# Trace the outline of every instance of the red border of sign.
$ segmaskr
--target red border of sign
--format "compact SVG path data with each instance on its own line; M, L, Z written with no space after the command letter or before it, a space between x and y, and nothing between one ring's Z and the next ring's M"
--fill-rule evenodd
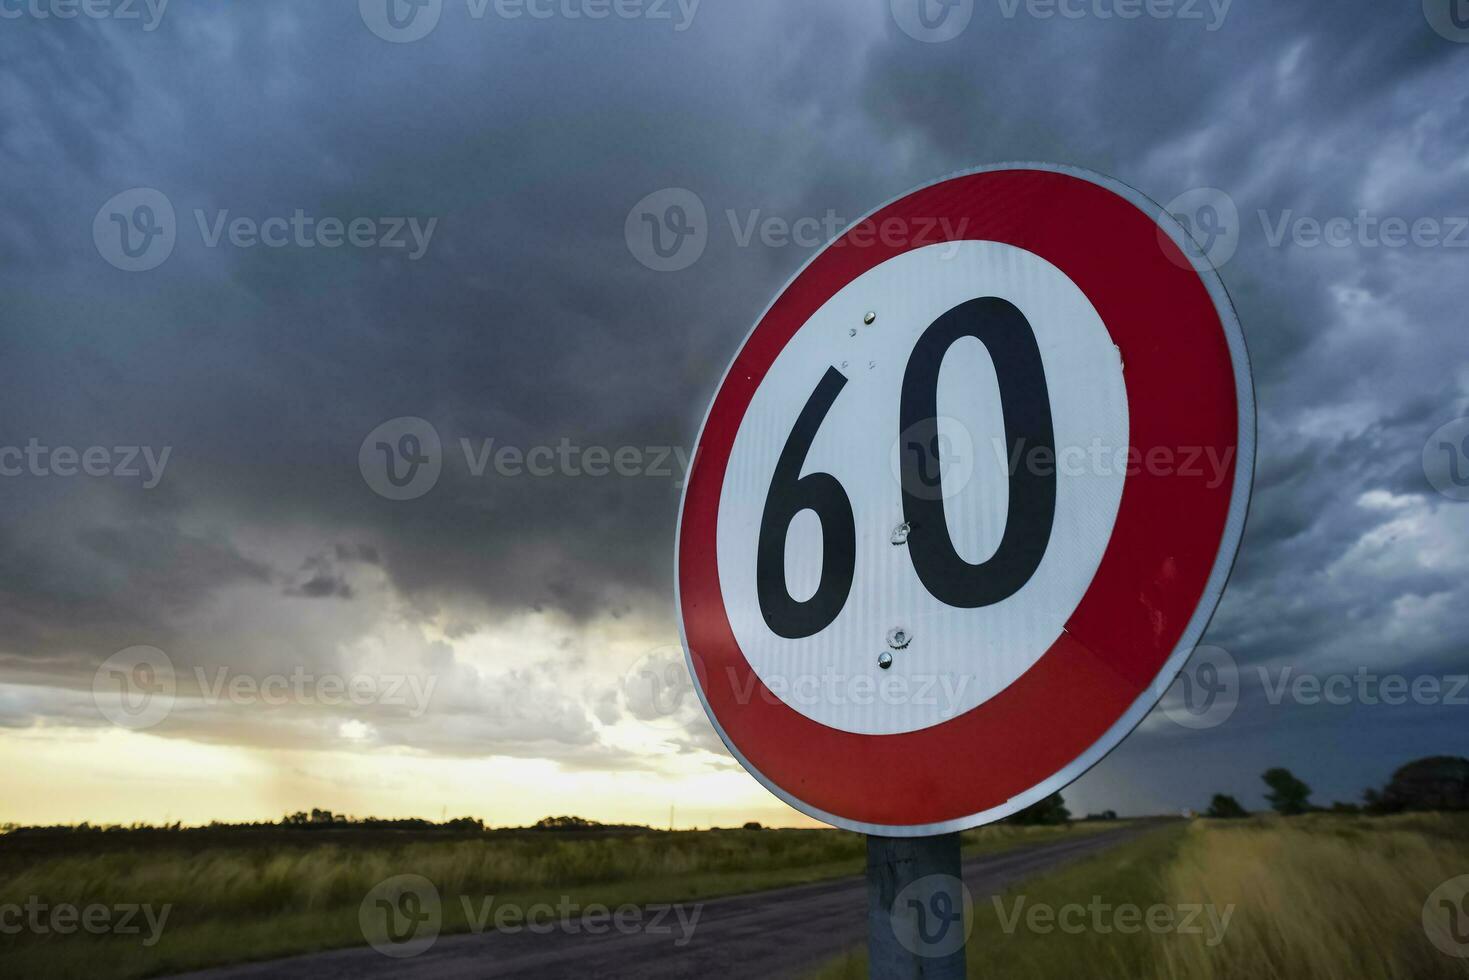
M1104 755L1136 722L1116 734L1117 725L1141 702L1150 708L1183 660L1178 647L1201 611L1205 623L1218 596L1209 594L1219 566L1232 564L1253 458L1253 403L1246 437L1239 392L1249 393L1243 346L1227 305L1183 253L1161 209L1150 214L1105 179L1077 171L1019 168L982 171L949 179L914 192L878 210L821 251L778 297L744 342L715 398L700 436L681 511L676 572L685 642L706 708L729 747L766 786L805 812L852 829L912 834L974 825L1012 812L1062 774L1100 745ZM1056 643L1019 680L962 716L916 732L879 736L845 732L813 721L780 701L761 684L733 637L718 581L716 528L722 484L731 447L755 391L789 339L830 297L866 271L904 251L946 240L940 228L960 229L962 238L1001 242L1030 251L1061 269L1091 301L1121 352L1129 404L1131 447L1208 448L1231 456L1228 478L1213 487L1207 479L1150 474L1147 467L1126 477L1114 530L1095 577ZM917 243L886 244L872 231L895 218L911 229L941 215L949 220Z

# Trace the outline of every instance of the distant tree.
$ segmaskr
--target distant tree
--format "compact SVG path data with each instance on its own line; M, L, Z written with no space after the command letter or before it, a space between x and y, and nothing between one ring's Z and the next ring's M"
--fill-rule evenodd
M1059 825L1067 823L1071 816L1070 812L1065 806L1061 793L1055 793L1009 817L1006 822L1017 825Z
M1266 771L1261 777L1272 791L1265 796L1275 811L1283 815L1297 815L1305 813L1312 809L1309 799L1312 790L1308 785L1293 775L1289 770L1282 768L1273 768Z
M1233 795L1215 794L1205 815L1210 818L1221 819L1235 819L1247 817L1248 813Z
M762 824L757 821L750 821L743 824L743 830L763 830Z
M603 826L595 821L575 816L557 816L542 818L533 827L538 830L581 830L597 828Z
M1088 813L1083 819L1088 822L1105 821L1114 821L1118 819L1117 813L1113 810L1108 809L1099 813Z
M1416 760L1398 769L1393 775L1388 785L1380 792L1369 790L1363 795L1367 811L1376 814L1433 810L1456 811L1469 809L1469 758L1438 756Z
M484 830L483 820L479 818L465 816L452 819L446 822L443 826L451 828L466 830Z
M1337 801L1332 804L1330 811L1335 814L1346 815L1353 815L1360 814L1362 808L1357 805L1345 802Z

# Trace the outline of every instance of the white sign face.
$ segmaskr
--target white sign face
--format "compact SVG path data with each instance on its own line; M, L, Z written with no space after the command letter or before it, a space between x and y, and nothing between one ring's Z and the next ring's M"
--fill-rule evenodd
M717 574L734 636L755 674L777 696L810 720L844 732L890 736L935 726L987 702L1031 668L1055 642L1089 587L1113 532L1126 470L1112 463L1129 445L1129 411L1121 357L1105 324L1080 288L1059 269L1034 253L1001 242L964 240L916 248L877 265L834 294L791 338L759 385L733 443L718 509ZM1010 525L1011 472L1028 469L1054 478L1054 513L1034 569L1013 594L986 604L940 601L921 577L905 520L904 491L939 502L948 540L960 560L974 567L995 557ZM962 335L929 348L940 359L935 381L913 366L921 342L952 310L985 297L1002 297L1028 322L1043 370L1028 395L1048 399L1054 446L1011 446L993 352L978 337ZM759 595L762 526L785 531L783 566L789 601L809 604L820 590L827 559L822 520L814 509L765 520L774 490L813 473L834 476L850 503L855 536L850 588L839 611L794 629L784 623L779 600ZM934 385L936 431L902 428L904 392ZM830 695L867 689L865 678L879 686L901 679L914 692L930 684L934 696L898 698Z

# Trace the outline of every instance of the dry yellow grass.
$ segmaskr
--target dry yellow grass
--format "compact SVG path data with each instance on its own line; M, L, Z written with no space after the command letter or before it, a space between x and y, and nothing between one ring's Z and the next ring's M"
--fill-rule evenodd
M1225 941L1210 949L1194 937L1174 936L1159 946L1157 977L1202 980L1423 980L1469 976L1469 960L1445 956L1427 940L1421 918L1425 899L1443 881L1469 871L1469 844L1463 819L1434 815L1369 820L1326 817L1251 820L1236 826L1216 821L1196 824L1163 878L1170 900L1237 907Z
M1083 929L1070 934L1054 929L1003 928L993 902L977 898L967 958L970 977L1015 980L1439 980L1469 979L1469 958L1450 957L1434 946L1425 932L1422 914L1428 896L1447 880L1469 873L1469 817L1431 814L1381 818L1320 815L1179 824L1016 887L1001 900L1011 908L1016 900L1055 908L1097 900L1115 906L1213 907L1218 918L1201 916L1199 924L1216 922L1228 913L1228 927L1193 933ZM856 980L866 976L865 955L856 950L813 975L821 980Z

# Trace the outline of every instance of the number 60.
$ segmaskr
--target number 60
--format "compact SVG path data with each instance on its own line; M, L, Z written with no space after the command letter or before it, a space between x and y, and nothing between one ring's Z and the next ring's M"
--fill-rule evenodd
M849 379L833 366L826 372L800 413L778 459L763 511L758 541L756 576L759 605L768 627L778 635L793 640L815 635L833 622L846 604L855 572L856 529L851 502L839 481L829 473L799 474L819 428ZM961 338L974 338L985 346L998 378L1008 458L1015 461L1025 446L1054 453L1054 435L1046 377L1035 333L1020 309L997 296L968 300L940 316L919 337L906 367L900 397L900 430L913 446L930 448L936 472L942 473L936 409L939 372L948 350ZM1037 472L1022 466L1013 467L1008 478L1008 516L1000 544L992 556L979 564L968 563L956 550L947 525L942 495L914 493L920 477L911 470L918 464L905 454L901 481L904 519L911 528L908 544L915 571L926 590L942 603L959 608L977 608L1001 602L1021 589L1035 573L1045 553L1055 521L1056 469ZM814 595L799 601L791 597L785 574L786 539L793 519L804 510L814 511L822 527L822 572Z

